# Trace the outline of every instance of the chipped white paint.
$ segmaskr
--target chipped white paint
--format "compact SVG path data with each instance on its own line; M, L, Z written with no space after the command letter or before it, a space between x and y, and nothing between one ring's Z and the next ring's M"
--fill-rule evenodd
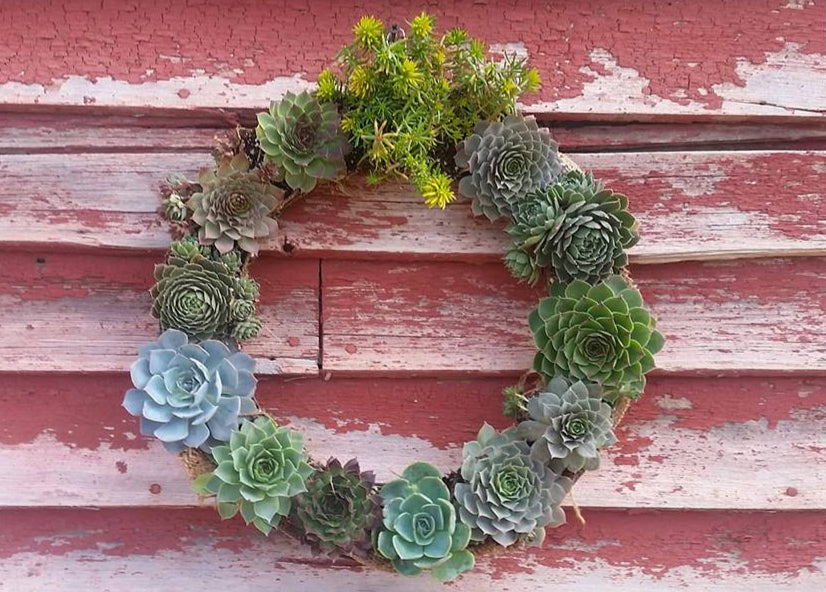
M798 44L788 43L778 52L766 53L766 62L755 65L744 59L738 60L737 73L743 84L726 83L714 85L712 91L723 100L721 107L711 109L703 103L687 99L677 89L669 98L644 93L651 81L632 68L620 66L615 56L606 48L593 48L590 53L592 63L601 66L598 70L585 65L580 71L594 79L585 83L579 97L526 105L526 111L536 113L549 112L588 116L596 114L615 115L699 115L733 115L746 116L767 115L826 116L826 86L823 82L826 71L826 56L815 54L802 54Z
M767 53L765 63L753 64L741 58L736 69L744 84L723 83L714 86L713 92L724 101L719 108L710 108L704 103L685 99L685 93L677 88L668 98L644 93L651 81L632 68L621 66L608 48L593 48L590 53L592 63L600 68L585 66L579 70L592 79L584 84L579 97L523 105L524 111L532 113L553 113L586 117L619 115L642 116L668 115L819 116L826 114L826 86L822 83L826 70L826 59L823 55L801 53L799 44L788 43L780 52ZM280 98L284 92L313 88L314 84L306 80L304 73L277 77L264 84L254 85L233 82L230 78L237 73L229 70L225 75L207 75L195 69L191 76L133 83L101 77L95 79L74 75L54 80L48 85L8 82L0 85L0 104L85 105L129 107L259 109ZM494 51L529 58L527 49L522 42L515 41L492 45Z
M774 107L781 107L785 110L791 110L798 114L809 111L826 116L826 56L800 52L801 44L787 43L780 52L766 54L766 63L757 65L741 58L737 62L736 71L744 84L740 85L729 82L714 85L714 92L725 99L726 103Z
M378 480L384 482L398 477L403 471L406 465L413 459L434 464L445 474L461 464L461 450L458 446L441 450L428 441L414 436L405 436L394 434L384 434L380 424L370 422L365 429L343 431L330 429L310 418L290 417L289 424L305 434L307 448L315 458L322 461L334 456L342 460L357 457L361 466L374 471Z
M706 430L694 430L679 426L670 413L650 421L634 421L632 409L626 421L622 443L607 451L599 471L585 475L575 489L576 500L582 507L728 509L768 509L773 510L826 509L826 465L819 450L826 449L826 408L794 411L791 417L770 428L766 419L726 424ZM0 506L189 506L197 503L179 460L153 441L147 450L117 450L104 443L94 450L74 448L58 441L52 434L42 433L32 443L0 446ZM412 459L432 462L445 471L460 464L460 448L441 449L419 437L384 434L379 426L343 432L332 430L308 418L292 418L291 425L306 434L308 452L319 461L332 456L345 460L356 456L364 468L375 471L381 481L398 475ZM37 488L21 488L18 483L38 483ZM161 487L158 493L153 493L153 483Z
M693 405L690 399L683 397L675 397L670 394L666 394L655 399L655 400L658 407L664 410L685 410L692 409Z
M61 79L54 79L51 85L27 84L8 82L0 85L0 103L16 104L65 105L88 105L116 107L199 108L263 109L270 101L280 99L286 91L295 92L315 87L305 79L303 72L287 77L277 77L264 84L256 85L237 83L218 75L195 74L189 77L176 77L165 80L134 83L113 79L109 77L98 77L93 80L83 76L71 75Z

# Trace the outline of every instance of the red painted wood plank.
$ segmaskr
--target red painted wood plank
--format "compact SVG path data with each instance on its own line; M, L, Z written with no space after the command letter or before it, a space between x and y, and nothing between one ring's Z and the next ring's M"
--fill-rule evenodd
M157 336L158 324L150 315L151 298L147 290L152 286L155 256L124 257L101 253L91 256L58 254L52 251L6 253L0 273L0 301L3 305L0 315L0 372L81 372L126 371L134 359L139 345ZM258 262L257 279L261 285L260 315L265 325L262 335L248 343L247 351L259 359L259 368L264 373L317 373L318 341L318 262L313 260L289 261L266 258Z
M629 253L633 262L648 263L696 259L718 259L799 254L826 255L826 198L820 180L826 167L826 152L657 152L653 153L575 154L575 159L582 168L592 171L617 191L627 194L641 226L641 242ZM399 255L490 260L500 258L508 243L501 225L491 225L485 220L472 219L465 204L455 204L442 211L427 210L420 205L421 199L403 185L384 184L377 189L367 189L355 183L345 186L347 200L330 190L313 194L286 215L283 232L296 253L304 250L327 258L347 253L399 259ZM778 170L795 171L795 175L777 175Z
M823 116L826 98L818 81L824 73L826 48L822 33L826 18L819 2L756 1L733 5L723 0L705 0L687 5L659 0L585 0L575 3L558 3L490 1L481 10L467 10L465 4L452 0L433 6L443 28L461 24L490 43L528 56L546 78L543 92L525 101L536 110L581 118L618 117L731 116ZM419 3L406 0L390 6L377 0L342 5L325 0L260 4L249 0L235 2L232 27L221 26L226 17L219 0L169 5L150 2L122 5L82 0L39 0L7 6L0 24L0 62L7 64L0 76L0 99L13 103L238 107L261 106L288 88L302 86L332 61L337 49L350 38L350 26L363 14L374 14L387 20L404 23L422 10Z
M822 452L826 449L826 381L822 379L738 377L712 380L694 378L654 377L644 398L629 411L620 433L620 442L607 452L601 470L582 478L575 495L582 506L621 507L775 509L826 509L826 496L821 485L826 475ZM123 392L130 386L127 375L17 375L6 375L0 386L0 416L11 419L0 426L0 506L175 506L195 504L195 498L179 461L150 439L137 435L137 422L120 408ZM290 424L307 435L308 449L319 460L335 455L344 460L354 456L384 479L390 478L415 458L432 461L446 471L459 465L462 443L473 438L484 420L503 428L507 423L501 415L501 388L512 381L505 379L333 379L329 381L318 379L262 380L257 399L280 422ZM42 487L22 489L14 485L21 481L41 483ZM38 458L52 459L46 466Z
M531 290L515 283L501 264L419 263L323 261L323 369L332 373L417 372L497 374L519 372L529 367L535 350L527 326L527 316L541 296L541 289ZM821 258L744 260L724 263L682 263L634 268L633 274L666 336L666 346L657 357L658 368L667 372L695 373L740 372L772 373L795 372L818 373L826 372L826 334L823 262Z
M210 510L92 510L0 510L4 527L0 535L0 576L11 591L80 589L154 591L162 580L171 590L191 586L193 574L214 586L257 588L275 585L301 591L328 588L347 591L391 588L402 591L437 591L444 587L428 578L415 579L364 569L348 561L312 557L306 549L275 535L268 540L236 519L222 523ZM819 592L826 583L824 572L826 521L822 512L778 513L669 512L633 511L587 511L587 526L568 525L550 532L544 549L519 550L479 560L477 568L450 586L457 590L495 589L504 592L545 588L549 581L560 587L593 592L615 589L646 592L691 589L713 592L753 592L757 590L787 589L799 592Z
M633 261L641 263L696 259L826 254L826 199L819 180L826 167L826 152L672 152L666 153L576 154L576 161L631 197L633 210L641 220L643 241L630 252ZM210 161L206 154L140 154L0 155L0 173L6 181L0 187L0 244L30 248L47 243L77 248L162 249L170 242L166 224L157 215L157 186L170 172L186 172L191 178ZM431 258L492 261L500 257L508 241L500 226L471 218L467 204L455 204L445 210L428 210L406 185L389 183L368 191L357 178L337 190L317 191L285 215L280 236L264 246L271 250L280 249L287 240L293 255L310 257ZM795 175L777 175L778 170L794 171Z

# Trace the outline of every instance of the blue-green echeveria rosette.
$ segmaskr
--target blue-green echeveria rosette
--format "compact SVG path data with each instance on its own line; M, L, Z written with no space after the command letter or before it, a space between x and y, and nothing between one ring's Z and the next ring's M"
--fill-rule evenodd
M636 400L644 390L646 373L654 368L654 355L664 346L664 338L656 329L656 321L645 307L640 292L619 275L613 275L593 286L579 279L567 284L557 282L552 285L550 297L543 299L529 317L529 323L538 351L534 360L534 369L550 381L556 375L600 384L605 392L603 397L612 402L622 395Z
M565 515L560 505L572 486L572 480L553 472L544 464L533 458L529 445L520 438L513 427L500 433L486 423L480 431L476 440L464 445L461 481L454 486L454 494L461 521L471 527L473 540L483 540L487 535L502 546L510 546L522 537L536 544L544 539L545 527L554 527L565 523Z
M572 383L562 377L554 377L549 384L528 400L527 411L529 418L518 425L517 432L523 439L533 443L531 447L531 456L559 475L565 471L575 473L585 470L596 470L599 466L599 449L609 446L616 442L612 421L612 408L602 400L602 387L578 381Z
M340 117L336 104L328 102L320 102L312 92L304 91L297 94L286 92L280 101L272 103L268 112L259 113L256 134L262 150L278 167L278 172L292 189L300 190L306 193L314 189L319 180L335 180L345 172L345 157L351 147L340 128Z
M313 470L307 462L302 435L285 427L280 427L267 416L259 416L253 421L243 421L240 429L232 433L229 444L213 447L212 454L217 466L213 472L203 479L205 492L216 494L219 514L226 520L239 512L247 524L252 524L265 534L269 534L282 518L289 515L292 505L292 497L306 491L305 483Z
M189 447L209 450L219 443L228 441L233 430L237 428L241 415L253 412L257 408L252 398L256 387L253 359L244 353L233 351L220 341L208 340L197 344L191 343L183 332L171 329L164 332L157 341L143 345L139 351L139 358L131 365L131 377L135 388L128 390L122 403L130 414L141 418L140 429L142 434L156 436L170 452L178 453Z
M467 170L468 174L460 179L458 189L461 194L471 199L472 212L476 215L484 215L491 220L510 215L515 204L524 199L530 193L543 189L557 177L561 169L556 143L551 138L547 129L539 128L534 117L524 117L520 115L507 115L502 122L481 121L476 127L472 135L458 145L455 161L459 170Z
M466 549L471 537L468 526L458 521L455 508L451 502L449 489L442 480L438 469L427 463L420 462L409 465L400 478L384 485L380 492L383 505L383 521L376 533L375 547L380 555L392 561L396 570L405 575L417 575L427 569L437 580L448 581L474 566L474 556Z

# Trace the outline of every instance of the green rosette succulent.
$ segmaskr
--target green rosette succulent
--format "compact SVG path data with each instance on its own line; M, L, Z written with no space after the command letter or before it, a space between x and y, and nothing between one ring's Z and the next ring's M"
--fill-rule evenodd
M272 103L268 112L258 114L258 124L256 132L261 148L268 158L276 164L288 185L292 188L306 193L312 191L319 180L334 180L343 174L345 167L345 157L350 147L346 137L340 129L341 121L336 104L329 102L320 102L312 92L304 91L298 94L286 92L280 101Z
M531 285L535 285L539 278L540 270L537 266L533 257L518 249L512 249L506 253L504 258L506 267L516 279L530 283Z
M527 411L530 418L518 424L517 433L524 439L532 443L531 456L543 464L548 465L553 472L560 474L565 471L576 473L585 470L596 470L599 466L599 450L616 442L613 428L611 407L602 400L602 387L578 381L571 383L563 377L554 377L545 388L528 400Z
M245 341L258 336L262 327L262 322L256 317L250 317L237 322L233 327L231 333L231 337L238 341Z
M201 340L226 337L231 331L233 325L230 307L235 279L224 264L212 261L196 254L189 260L173 256L169 257L166 263L155 266L156 283L151 290L153 301L152 315L159 319L163 330L174 328L182 331L195 340Z
M249 170L249 163L242 153L214 168L204 170L198 178L201 190L193 194L186 203L191 212L192 220L199 225L198 236L201 244L214 246L221 253L229 253L235 246L253 255L259 252L258 240L274 234L277 229L277 222L269 216L277 207L283 196L282 190L267 182L262 182L257 173Z
M484 215L491 220L510 215L515 205L526 198L528 194L543 189L557 177L561 169L556 142L552 140L547 129L539 128L534 117L524 117L520 115L507 115L502 122L483 121L477 124L473 134L459 145L455 159L457 166L469 173L460 180L458 188L460 193L471 199L472 210L475 215Z
M534 360L534 369L549 380L558 375L600 384L605 390L605 397L611 401L622 395L637 399L645 387L645 373L654 368L654 355L664 346L664 338L656 329L656 322L644 305L641 294L621 276L613 275L594 286L578 279L566 285L557 282L552 285L550 297L543 299L529 317L529 323L538 351Z
M553 472L545 465L533 457L529 445L520 439L513 428L500 433L486 423L481 429L476 440L464 445L461 473L462 481L455 485L454 494L461 521L471 527L473 540L482 540L488 535L501 546L511 546L522 536L536 543L543 541L545 526L555 527L565 523L565 516L560 504L572 486L571 480Z
M195 237L188 235L183 237L178 241L171 243L169 250L172 255L187 260L191 260L196 256L209 257L211 248L207 246L202 246Z
M282 518L289 515L292 505L291 498L306 491L306 481L313 471L307 462L302 434L284 427L279 427L268 417L260 416L253 421L244 421L239 430L233 432L228 445L217 446L211 451L217 467L205 480L204 491L217 495L217 504L220 515L225 519L231 518L239 512L247 524L252 524L265 534L269 534Z
M470 528L457 520L456 511L450 500L450 492L442 480L438 469L428 463L418 462L407 467L400 479L392 481L383 486L380 493L383 505L383 521L376 534L375 547L380 555L392 561L396 570L405 575L417 575L427 569L438 581L448 581L474 566L474 557L466 548L470 539Z
M625 196L604 188L590 176L574 170L562 175L557 182L538 192L531 194L529 198L514 205L512 223L507 229L516 248L529 255L536 268L553 267L557 279L563 282L579 279L594 284L623 269L628 263L626 250L638 242L637 221L628 211L628 201Z
M374 494L375 478L372 472L361 472L357 461L353 459L343 465L336 459L331 459L327 465L310 475L306 483L307 491L297 496L295 500L295 520L304 533L306 540L316 549L327 553L337 551L366 556L371 547L371 532L380 520L378 497Z

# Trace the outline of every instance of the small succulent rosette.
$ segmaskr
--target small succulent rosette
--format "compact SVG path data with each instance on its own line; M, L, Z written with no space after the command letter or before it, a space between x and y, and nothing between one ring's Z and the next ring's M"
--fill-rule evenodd
M249 163L242 153L215 168L204 169L199 176L200 191L193 194L187 202L187 207L192 211L191 218L198 226L198 235L201 245L213 245L222 254L230 252L236 247L255 256L259 250L258 240L275 234L278 224L270 215L282 201L283 191L270 183L262 181L256 172L249 170Z
M576 170L561 175L557 181L514 205L511 225L507 228L517 252L528 258L529 266L520 258L508 266L517 278L535 281L537 277L529 271L540 268L551 269L559 281L568 282L577 279L594 284L621 270L629 263L626 251L638 241L637 221L628 211L628 201L625 196L605 188L591 176Z
M134 387L125 394L123 405L130 414L141 418L140 433L157 437L170 452L179 453L187 447L209 450L218 443L228 441L241 416L255 411L256 407L253 397L255 391L254 360L246 354L231 350L221 341L209 340L196 344L190 342L185 333L169 328L157 341L143 345L139 351L139 357L131 366L131 376Z
M654 355L664 346L664 338L656 329L656 321L645 307L640 292L619 275L613 275L594 286L578 279L567 285L557 282L552 285L550 297L543 299L529 317L529 323L538 351L534 360L534 369L550 381L556 375L600 384L605 390L605 398L611 401L622 395L636 400L644 390L646 373L654 368Z
M429 571L438 581L449 581L473 567L475 561L473 555L467 549L470 539L470 530L467 525L457 520L456 510L450 499L450 492L442 480L439 470L429 463L419 462L407 467L400 478L384 485L380 493L383 503L383 522L376 535L375 547L380 555L390 560L397 571L405 575L418 575L424 570Z
M455 485L454 496L458 506L461 521L470 526L473 540L481 541L490 536L498 545L509 546L522 539L538 545L544 539L545 527L559 526L565 522L565 515L560 505L572 486L571 480L553 472L532 456L529 445L521 439L513 428L500 433L486 423L481 429L476 440L464 445L461 473L462 481Z
M343 465L336 459L330 459L327 464L310 475L306 483L307 491L295 497L294 521L303 532L305 540L317 551L328 553L339 552L367 556L371 548L371 532L380 520L379 497L374 494L375 478L372 472L361 472L357 461L353 459Z
M244 421L239 429L232 434L229 443L213 448L212 454L217 466L213 472L202 475L196 480L195 489L207 493L216 494L219 514L225 519L231 518L239 512L247 524L252 524L266 536L291 510L293 497L306 491L306 481L313 471L308 463L302 434L280 426L267 416L259 416L253 421Z
M483 121L478 124L473 134L459 145L455 159L457 166L469 173L460 180L458 188L461 194L471 199L472 210L475 215L484 215L491 220L510 216L515 205L531 193L543 189L559 175L562 166L559 161L557 145L551 138L548 129L538 127L535 118L514 114L506 116L502 122Z
M553 472L560 474L564 472L577 473L584 470L596 470L599 466L599 450L616 442L612 420L612 409L602 398L603 391L599 385L577 381L572 383L562 377L554 377L547 386L528 400L527 407L529 418L518 425L517 432L521 437L532 443L531 452L532 457L551 468Z
M345 158L350 149L347 138L341 131L341 121L336 104L329 102L320 102L314 93L304 91L297 94L286 92L281 100L272 104L268 112L258 114L258 125L256 131L261 148L270 160L276 164L290 188L307 193L313 190L320 180L334 180L343 175L346 167Z

